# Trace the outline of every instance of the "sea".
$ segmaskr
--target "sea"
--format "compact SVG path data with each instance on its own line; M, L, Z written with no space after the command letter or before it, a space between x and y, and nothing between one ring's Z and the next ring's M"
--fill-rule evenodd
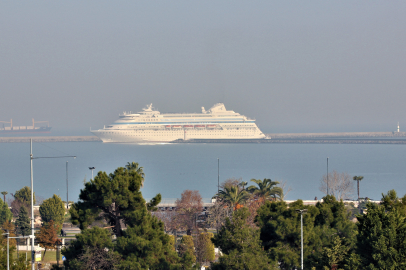
M77 201L85 182L92 178L92 172L88 167L95 167L94 176L100 171L111 173L117 168L125 166L129 162L138 162L145 172L145 181L142 190L144 198L151 198L159 193L167 200L179 198L184 190L198 190L205 202L215 195L218 189L218 183L233 178L250 183L250 179L262 179L266 178L285 183L285 187L291 188L286 197L288 200L321 198L324 194L319 190L321 178L327 173L327 157L328 159L328 171L346 172L351 176L365 176L360 183L360 196L380 200L383 194L394 188L400 197L406 194L406 145L366 144L241 144L228 143L140 145L132 144L110 144L98 142L67 142L41 143L33 141L33 174L35 195L45 199L57 194L64 200ZM30 143L0 143L0 189L9 193L6 197L11 198L11 194L25 186L30 186ZM75 158L60 156L77 156ZM353 198L358 197L354 191Z

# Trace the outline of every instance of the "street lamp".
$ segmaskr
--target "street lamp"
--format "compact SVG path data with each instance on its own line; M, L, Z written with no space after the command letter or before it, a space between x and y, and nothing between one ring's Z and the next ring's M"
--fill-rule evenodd
M89 167L89 171L90 169L92 172L92 179L93 181L93 170L96 168L94 167Z
M329 186L328 171L328 159L329 159L327 156L327 174L326 178L327 182L327 195L329 195Z
M32 270L35 270L35 259L34 242L35 238L34 229L35 231L34 224L34 207L33 198L34 194L33 189L33 162L31 162L35 159L58 158L62 158L71 157L76 158L76 156L64 156L44 157L34 157L32 151L32 137L30 140L30 168L31 188L31 234L29 238L31 238L31 260Z
M17 259L19 259L19 239L16 240L17 248ZM17 226L16 224L15 231L16 236L18 236L18 224Z
M219 157L218 160L218 193L216 194L219 194Z
M305 213L309 210L305 209L303 209L301 210L297 209L296 211L300 213L301 215L301 268L302 270L304 269L303 266L303 213Z
M7 232L2 235L6 235L7 239L7 270L9 270L9 231L7 230L5 231Z
M67 212L69 211L69 207L68 192L68 161L66 161L66 177L67 193L67 203L66 208L67 206Z

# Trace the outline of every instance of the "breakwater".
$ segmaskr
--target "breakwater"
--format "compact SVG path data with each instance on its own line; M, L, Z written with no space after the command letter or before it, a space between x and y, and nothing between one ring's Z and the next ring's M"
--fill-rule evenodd
M342 132L340 133L276 133L266 134L268 138L266 139L202 139L180 140L173 141L172 143L278 143L301 144L406 144L406 132ZM20 143L29 142L31 138L35 142L102 142L97 136L32 136L34 137L0 137L0 143Z
M207 139L181 140L174 141L174 143L269 143L310 144L406 144L406 132L341 132L337 133L276 133L266 134L267 139Z
M333 133L275 133L265 134L273 139L331 139L338 138L336 139L351 138L406 138L406 132L337 132Z
M225 139L219 140L206 140L202 139L194 140L179 140L172 142L175 143L229 143L239 143L237 144L246 143L257 144L266 143L283 144L281 143L292 144L406 144L406 138L402 139L360 139L362 138L354 139L345 138L341 139L333 139L321 138L317 139L305 138L298 138L294 139L288 138L284 139L280 138L276 138L274 139L240 139L229 140Z

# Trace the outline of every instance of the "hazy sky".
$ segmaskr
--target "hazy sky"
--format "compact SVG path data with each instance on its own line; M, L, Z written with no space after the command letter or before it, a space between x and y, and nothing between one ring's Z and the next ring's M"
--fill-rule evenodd
M0 9L0 121L12 119L15 125L29 125L32 117L38 120L49 120L54 132L69 128L86 132L90 128L101 128L117 119L119 113L126 111L138 111L149 103L162 112L200 112L201 105L210 108L214 103L224 102L227 108L256 119L258 126L266 132L392 131L398 123L406 130L406 1L236 1L1 1Z

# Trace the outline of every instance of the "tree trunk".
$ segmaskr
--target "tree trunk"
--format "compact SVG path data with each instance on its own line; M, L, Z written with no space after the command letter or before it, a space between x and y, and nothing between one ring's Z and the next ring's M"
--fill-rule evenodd
M48 248L45 248L43 256L41 260L42 261L44 261L45 256L47 249Z
M357 186L358 198L358 202L360 197L359 194L359 179L357 182Z
M120 220L121 219L117 218L115 220L115 227L116 233L116 237L118 237L122 236L121 227Z

